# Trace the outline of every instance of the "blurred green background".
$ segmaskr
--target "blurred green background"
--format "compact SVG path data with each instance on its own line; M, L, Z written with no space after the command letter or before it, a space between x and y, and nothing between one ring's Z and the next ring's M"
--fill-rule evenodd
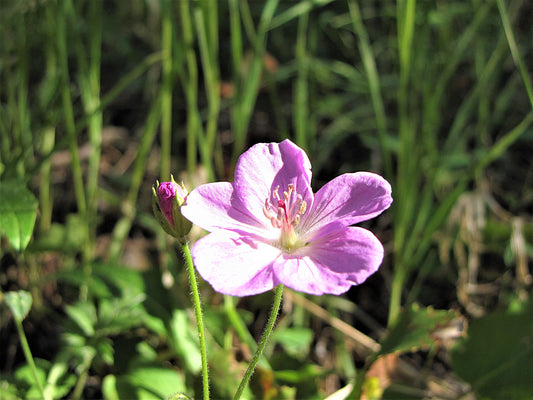
M187 280L179 253L151 215L151 185L173 175L190 187L213 180L231 180L236 158L252 144L290 139L306 150L313 165L313 190L341 173L365 170L380 173L393 185L393 208L366 224L383 242L387 253L379 273L343 296L306 296L286 290L279 324L245 398L284 399L403 398L526 399L533 393L533 329L530 263L533 252L533 88L533 3L526 0L346 0L219 0L1 0L0 5L0 329L0 398L92 399L163 398L179 392L201 397L200 357ZM260 335L273 297L272 293L241 299L220 296L202 282L213 398L231 398Z

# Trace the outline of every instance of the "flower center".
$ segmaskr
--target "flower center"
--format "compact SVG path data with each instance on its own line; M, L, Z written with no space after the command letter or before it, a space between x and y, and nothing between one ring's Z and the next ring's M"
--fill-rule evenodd
M299 224L301 215L305 213L307 205L300 194L296 193L295 188L293 184L289 184L287 191L283 191L283 198L278 194L279 186L275 188L271 195L272 199L265 199L265 204L263 208L264 215L270 220L272 226L281 230L280 237L280 246L289 251L297 246L298 242L298 236L294 228Z

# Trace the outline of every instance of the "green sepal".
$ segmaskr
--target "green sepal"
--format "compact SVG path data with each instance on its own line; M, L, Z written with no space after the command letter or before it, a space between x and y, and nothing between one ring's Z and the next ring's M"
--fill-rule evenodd
M186 202L186 198L176 195L174 199L173 214L174 226L171 225L162 211L159 202L157 194L157 190L159 186L159 181L156 181L156 183L152 188L152 206L154 215L164 231L178 240L178 241L183 242L190 231L193 224L182 215L180 209ZM187 193L185 186L181 182L181 187L184 192ZM173 177L171 177L171 182L176 183Z

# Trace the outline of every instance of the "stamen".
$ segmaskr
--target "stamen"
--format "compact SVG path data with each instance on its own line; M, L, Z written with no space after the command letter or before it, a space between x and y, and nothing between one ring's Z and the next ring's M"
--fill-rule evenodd
M300 220L300 216L299 214L295 216L293 221L292 224L293 226L297 226L299 224Z
M286 215L286 214L285 210L283 206L281 206L278 208L277 219L278 221L282 221L285 213L285 217Z
M279 245L283 248L289 251L299 244L298 233L294 228L300 224L301 217L306 211L307 205L302 196L297 193L293 184L289 184L286 191L282 191L282 199L279 194L279 185L272 192L272 202L267 197L263 208L263 212L266 218L268 218L274 228L281 230L280 234Z
M263 208L263 212L266 218L271 219L273 218L271 211L271 203L267 200L269 199L265 199L265 203Z
M302 200L300 204L300 208L299 209L298 214L303 215L305 212L307 208L307 204L306 202Z
M274 199L275 199L279 201L280 199L278 192L279 186L278 186L274 189L273 194Z

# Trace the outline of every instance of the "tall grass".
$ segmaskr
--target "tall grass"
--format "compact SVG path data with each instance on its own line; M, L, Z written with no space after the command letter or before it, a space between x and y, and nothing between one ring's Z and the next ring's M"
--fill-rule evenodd
M526 115L519 124L492 144L488 143L483 151L484 155L476 154L470 159L466 158L466 142L478 134L483 135L492 128L484 125L485 132L467 131L467 126L481 116L478 111L487 107L485 94L495 90L494 83L501 79L503 64L508 56L504 31L498 31L496 44L485 66L476 70L473 87L452 118L451 126L447 126L442 118L446 98L445 89L452 84L452 76L469 55L468 50L476 37L474 33L486 19L489 7L494 11L494 3L474 8L472 23L456 36L452 59L443 66L443 70L433 71L424 64L431 56L433 49L426 43L429 32L415 32L416 5L414 0L399 4L398 10L400 77L398 98L399 122L399 145L398 150L394 220L395 237L394 244L395 261L389 315L389 325L393 324L398 315L405 283L411 272L427 263L434 232L441 227L459 196L466 191L469 183L480 177L482 170L525 132L531 122L531 115ZM439 185L444 174L456 175L455 187L445 191ZM427 272L425 267L415 273L421 280ZM520 6L520 2L514 2L511 6L515 15ZM464 157L457 170L454 157ZM412 292L408 297L410 301L416 299L416 293ZM422 93L421 98L413 97L413 93ZM423 73L426 69L430 69L429 75ZM416 104L421 104L423 108L417 108ZM413 50L421 54L412 54ZM415 41L414 36L421 39Z

